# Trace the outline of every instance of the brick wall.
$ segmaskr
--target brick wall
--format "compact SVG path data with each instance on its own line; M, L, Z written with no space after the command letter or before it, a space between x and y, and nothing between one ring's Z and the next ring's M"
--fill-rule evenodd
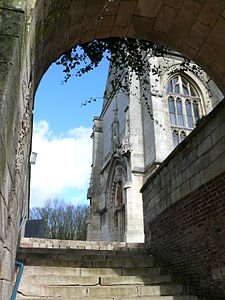
M223 100L200 124L188 137L184 142L177 147L142 188L144 207L145 230L147 247L151 249L152 253L162 259L175 272L183 277L187 283L195 287L198 295L203 295L203 299L207 298L212 299L224 299L225 295L225 121L225 101Z

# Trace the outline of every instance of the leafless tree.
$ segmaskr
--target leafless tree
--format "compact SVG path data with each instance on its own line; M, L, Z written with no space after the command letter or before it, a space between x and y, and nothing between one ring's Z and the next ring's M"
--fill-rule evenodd
M86 240L86 227L87 211L88 207L84 205L76 205L68 204L61 200L55 199L48 199L43 207L35 207L31 209L30 214L30 219L44 219L46 223L46 237L49 238L55 239L78 240Z

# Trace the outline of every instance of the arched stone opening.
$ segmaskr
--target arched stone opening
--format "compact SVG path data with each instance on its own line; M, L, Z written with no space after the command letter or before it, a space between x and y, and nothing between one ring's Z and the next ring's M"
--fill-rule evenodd
M106 5L107 1L103 0L95 2L91 1L65 1L59 0L45 1L37 0L33 10L30 31L32 55L35 89L44 73L51 63L73 46L80 43L84 43L90 40L110 37L123 36L145 39L161 43L178 51L188 58L192 59L204 69L212 78L224 92L225 59L223 50L225 45L224 37L225 33L225 20L224 16L225 4L220 1L196 1L190 0L182 1L162 0L156 1L152 0L114 1L110 2Z
M182 1L172 0L143 0L121 1L115 0L108 8L104 8L105 0L94 1L90 0L83 1L79 0L66 1L62 0L37 0L34 8L32 0L22 1L2 1L1 6L4 25L1 29L2 44L8 44L4 51L8 54L2 57L1 78L4 78L1 90L1 100L5 107L0 106L1 134L1 198L10 199L9 203L5 201L0 213L6 217L1 219L6 224L8 220L14 219L12 227L2 227L0 249L4 248L0 255L1 268L2 299L8 299L12 277L12 269L16 251L17 236L24 199L29 196L23 192L28 189L24 174L29 174L29 157L31 133L33 98L38 85L44 73L53 61L76 44L86 42L97 38L105 38L113 36L123 36L146 39L164 44L180 52L200 65L212 78L218 85L223 92L225 92L225 57L224 53L225 41L225 2L218 0L197 1L191 0ZM8 18L16 19L14 26L8 26ZM17 104L13 105L16 98Z

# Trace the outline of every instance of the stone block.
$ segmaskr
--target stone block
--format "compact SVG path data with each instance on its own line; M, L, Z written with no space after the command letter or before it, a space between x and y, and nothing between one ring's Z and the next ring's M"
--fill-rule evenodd
M219 18L211 31L207 39L207 43L211 45L214 49L218 49L218 52L223 51L223 50L225 47L225 40L220 37L225 35L225 19L221 18Z
M71 286L66 287L64 286L58 287L40 286L36 285L32 286L31 290L29 284L19 287L18 292L22 293L28 297L34 297L38 295L40 297L47 297L51 298L56 297L62 297L67 299L70 298L84 296L86 295L86 287L77 287Z
M197 148L197 156L199 157L201 156L208 151L209 151L212 146L211 138L209 135L205 140L204 139L200 145L199 143L199 146Z
M12 283L5 280L0 279L0 299L4 300L8 299L7 300L11 298L12 284Z
M160 286L141 286L138 290L138 294L141 295L153 295L151 296L158 295L165 296L181 294L183 293L183 286L179 285L162 285Z
M10 64L12 64L14 63L14 59L15 51L17 51L18 47L18 38L13 36L9 36L1 35L0 33L0 42L1 46L0 50L1 62L1 68L4 68L1 70L1 79L0 77L1 82L0 89L2 85L2 82L7 81L7 83L9 82L5 76L7 74L7 70L10 70L11 68ZM2 73L2 71L6 72L4 73ZM5 67L5 71L4 69Z
M177 12L178 11L174 8L164 5L163 5L158 15L153 28L154 28L155 31L163 32L165 33L169 32L169 31L171 27L174 22Z
M121 276L121 268L81 268L80 271L80 276Z
M188 38L186 39L186 43L196 50L199 50L204 42L205 42L206 37L207 37L210 30L207 26L203 24L198 21L196 21L191 27L189 31Z
M225 122L221 122L223 123L221 124L211 133L212 141L213 145L214 145L224 137L225 133Z
M2 263L1 274L1 278L6 279L4 280L12 281L14 269L14 258L12 254L7 248L3 248L3 256Z
M22 12L5 9L1 9L0 7L0 35L3 34L9 36L20 37L22 32L22 28L24 16L24 13Z
M133 297L137 295L137 290L135 286L118 287L118 286L116 287L90 287L88 290L88 296L91 297L109 297L113 295L113 297Z
M183 2L183 0L165 0L164 3L165 4L168 6L169 6L173 7L177 9L180 8Z
M193 171L192 175L199 173L201 170L206 168L210 163L209 154L209 152L206 152L194 162L193 167Z
M215 23L219 17L220 11L218 7L212 3L205 3L202 7L198 16L197 19L198 20L202 23L209 27L210 28L212 28Z
M97 40L98 39L105 38L109 35L110 35L110 32L112 32L113 26L114 26L116 17L114 15L110 15L108 16L104 16L104 17L99 23L96 35Z
M164 283L170 283L171 281L171 276L167 275L163 275L155 276L151 275L151 276L131 276L111 277L102 277L101 280L101 285L104 286L124 285L147 285L151 284L151 285L155 284Z
M171 194L171 203L173 204L177 202L177 201L181 199L180 194L180 188L176 188L178 189L173 190Z
M23 12L25 11L26 7L26 2L28 1L24 0L14 0L10 1L6 0L1 0L0 3L0 8L7 8L11 10L16 9L14 10L19 10Z
M139 0L138 3L135 13L135 15L138 15L144 17L150 17L152 18L157 16L163 1L161 0L156 0L149 2L144 1L146 0Z
M27 285L30 286L30 285L34 286L36 285L45 286L49 286L53 287L58 286L93 286L98 284L99 282L99 278L96 274L96 276L85 276L83 277L79 276L63 275L59 273L60 274L53 275L55 274L48 275L50 274L34 275L30 275L29 278L27 276L27 281L23 280L23 281L20 285L20 289L23 290L23 289L27 289Z
M130 15L130 16L134 14L135 9L137 5L137 4L136 0L126 0L124 1L120 2L119 6L118 15Z

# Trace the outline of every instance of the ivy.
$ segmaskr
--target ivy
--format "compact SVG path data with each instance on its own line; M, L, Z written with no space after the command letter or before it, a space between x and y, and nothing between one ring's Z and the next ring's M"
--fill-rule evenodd
M111 38L91 41L73 48L62 56L56 63L63 65L65 76L64 81L66 82L74 75L79 77L99 66L101 61L105 56L110 62L110 69L109 73L110 79L110 88L105 92L104 99L112 99L118 92L122 92L128 95L131 93L130 88L133 78L139 79L141 86L141 100L144 104L152 120L158 125L158 121L154 119L149 102L149 96L145 87L148 82L146 72L148 64L148 55L155 56L175 55L180 57L180 55L161 45L156 43L144 40L134 39L122 37L123 38ZM91 97L91 98L82 102L81 106L85 106L89 103L96 101L98 97ZM152 73L155 74L158 72L157 68L152 67Z
M71 72L75 70L75 75L80 76L92 70L98 66L104 56L110 61L114 68L118 71L122 71L126 68L130 68L131 71L135 72L138 76L142 76L145 71L145 65L142 61L143 57L143 52L149 51L150 48L153 56L161 56L169 51L166 47L149 41L143 40L139 40L127 38L107 38L109 39L96 40L83 44L74 48L70 51L64 54L56 63L64 65L65 81L66 83L72 75ZM80 53L77 48L80 47L82 51Z

